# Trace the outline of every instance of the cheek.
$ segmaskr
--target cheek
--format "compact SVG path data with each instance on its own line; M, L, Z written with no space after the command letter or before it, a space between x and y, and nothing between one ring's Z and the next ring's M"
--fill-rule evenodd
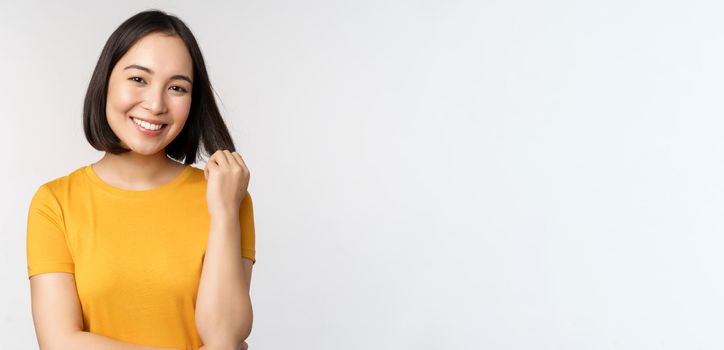
M176 98L169 101L169 110L173 112L173 118L175 122L184 122L187 118L190 111L191 101L191 97L187 98Z
M128 111L138 104L141 98L140 94L132 89L122 88L109 88L108 99L108 103L116 112L124 113Z

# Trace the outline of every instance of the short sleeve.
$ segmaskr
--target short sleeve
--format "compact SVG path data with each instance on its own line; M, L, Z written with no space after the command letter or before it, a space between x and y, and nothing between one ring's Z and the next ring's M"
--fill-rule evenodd
M256 262L255 255L255 232L253 208L253 201L248 191L240 205L240 212L241 244L241 250L242 256L251 259L254 263Z
M34 275L46 272L65 272L74 273L74 263L67 244L61 207L50 189L44 184L39 187L31 200L28 212L27 222L26 245L28 279Z

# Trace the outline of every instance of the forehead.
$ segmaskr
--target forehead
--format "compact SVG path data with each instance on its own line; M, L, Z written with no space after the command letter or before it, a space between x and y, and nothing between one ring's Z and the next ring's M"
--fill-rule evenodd
M115 69L121 69L130 64L137 64L151 69L155 75L166 75L185 74L191 76L193 67L192 60L187 48L182 39L175 35L170 36L163 33L151 33L139 39L121 58L116 65Z

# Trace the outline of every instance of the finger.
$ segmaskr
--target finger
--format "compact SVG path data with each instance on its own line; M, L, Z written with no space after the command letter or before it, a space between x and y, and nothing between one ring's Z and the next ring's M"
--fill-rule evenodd
M234 158L239 164L242 168L246 168L245 162L244 162L242 158L238 152L232 152L232 155Z
M218 158L218 152L216 152L210 156L206 163L205 170L206 175L208 176L211 172L212 170L216 170L219 166L216 159Z
M230 168L234 168L238 166L238 164L236 160L234 158L229 150L223 150L223 154L227 162L228 167Z
M216 163L217 164L222 168L228 168L229 164L225 154L224 155L224 150L217 150L212 157Z
M207 180L211 174L212 173L216 172L219 166L211 159L208 160L210 161L207 161L204 171L205 171L205 176Z

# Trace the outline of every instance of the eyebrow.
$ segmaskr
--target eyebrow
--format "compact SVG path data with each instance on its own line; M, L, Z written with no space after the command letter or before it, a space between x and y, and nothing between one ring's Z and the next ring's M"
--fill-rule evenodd
M151 74L154 74L154 71L149 68L135 64L131 64L131 65L125 67L124 70L133 68L145 71ZM171 77L171 80L184 80L189 82L189 83L193 84L192 80L187 76L183 75L178 75L178 74Z

